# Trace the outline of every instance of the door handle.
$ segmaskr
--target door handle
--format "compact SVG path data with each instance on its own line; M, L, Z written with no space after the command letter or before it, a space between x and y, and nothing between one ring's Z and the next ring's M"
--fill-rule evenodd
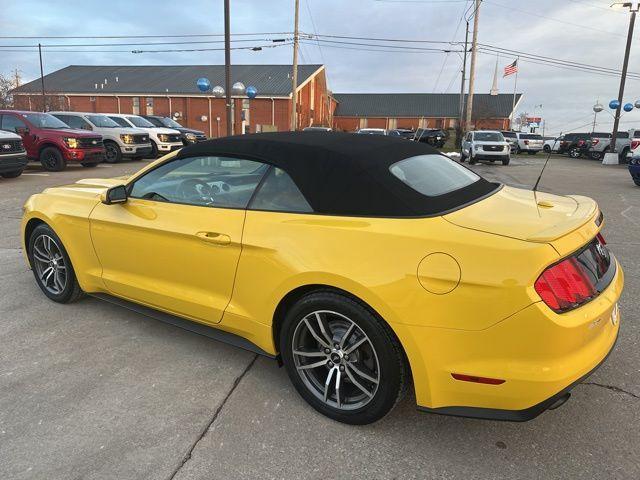
M215 232L199 232L195 234L200 240L218 245L225 246L231 244L231 238L227 235Z

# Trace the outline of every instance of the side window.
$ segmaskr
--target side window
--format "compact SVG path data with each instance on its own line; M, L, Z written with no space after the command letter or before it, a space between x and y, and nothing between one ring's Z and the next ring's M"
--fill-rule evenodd
M91 127L81 117L72 115L57 115L55 116L65 123L70 127L74 129L78 129L91 130Z
M175 203L203 206L245 209L258 184L268 169L268 165L254 161L225 157L206 156L177 159L169 162L149 172L134 183L130 191L130 197Z
M307 213L313 212L313 210L293 181L287 173L278 168L272 168L263 182L255 196L249 208L255 210Z
M468 133L467 135L467 139L465 139L469 142L473 141L472 140L472 133Z
M2 122L1 129L3 130L10 131L16 133L19 128L26 128L26 124L15 115L5 114L2 117Z

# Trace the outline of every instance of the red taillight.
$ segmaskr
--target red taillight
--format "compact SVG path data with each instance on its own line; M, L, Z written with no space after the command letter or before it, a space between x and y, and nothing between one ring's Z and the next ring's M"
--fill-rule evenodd
M545 303L552 309L557 312L565 311L576 307L585 302L595 295L596 291L594 286L589 280L582 267L575 258L572 257L550 267L542 273L535 283L535 289Z
M639 146L640 146L640 140L632 140L631 145L631 149L634 150Z
M585 144L585 140L579 140L577 144L579 145L577 146L583 146Z
M592 139L592 146L595 146L599 144L600 140L598 139Z

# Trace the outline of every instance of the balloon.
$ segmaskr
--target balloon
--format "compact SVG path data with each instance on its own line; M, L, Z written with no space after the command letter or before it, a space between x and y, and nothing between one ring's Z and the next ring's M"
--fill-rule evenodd
M620 102L617 100L611 100L609 103L609 108L613 110L615 110L620 106Z
M626 112L629 112L633 110L634 109L634 105L631 103L627 103L623 106L623 110Z
M221 86L217 85L219 86L214 87L212 91L213 96L220 98L225 96L225 89Z
M246 94L245 93L246 89L245 85L241 82L237 82L232 85L232 92L233 94L238 96Z
M253 86L248 86L246 89L246 93L249 98L252 99L256 97L257 95L257 88Z
M640 109L640 100L637 100L635 103L635 108L636 108Z
M198 88L201 92L207 92L211 87L210 81L206 78L199 78L196 83Z

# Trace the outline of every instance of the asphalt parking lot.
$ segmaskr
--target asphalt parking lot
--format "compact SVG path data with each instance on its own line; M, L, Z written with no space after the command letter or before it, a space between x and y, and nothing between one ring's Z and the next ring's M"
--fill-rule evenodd
M73 167L62 173L47 173L33 167L18 179L0 181L0 319L0 479L104 479L357 478L384 479L395 478L482 479L597 478L640 479L640 312L636 305L640 293L640 192L624 167L603 167L597 162L553 156L539 190L592 196L599 202L606 219L605 238L626 272L626 289L621 301L622 325L617 347L605 364L584 383L575 388L570 402L527 423L506 423L457 418L417 413L411 393L385 420L366 427L344 426L319 415L297 396L284 371L272 361L91 298L69 305L59 305L45 299L22 259L19 232L20 207L29 195L50 186L88 177L111 177L135 172L143 162L103 165L91 170ZM508 167L481 164L472 167L486 177L529 189L538 176L544 156L517 156Z

